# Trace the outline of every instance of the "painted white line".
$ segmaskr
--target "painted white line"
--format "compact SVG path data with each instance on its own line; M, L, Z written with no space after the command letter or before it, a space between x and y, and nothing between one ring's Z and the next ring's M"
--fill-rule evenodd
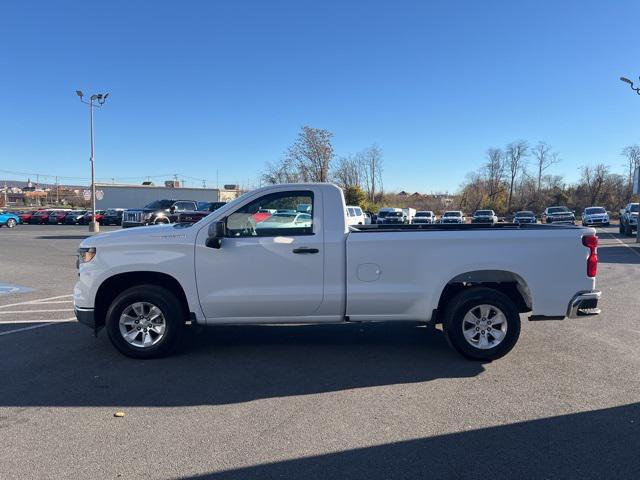
M66 312L73 311L73 309L42 309L40 310L27 310L5 311L0 311L0 315L5 314L10 314L31 313L39 313L60 312Z
M59 300L55 301L39 302L35 302L33 305L43 305L58 304L62 304L73 303L73 300L71 299L69 300ZM30 304L27 305L32 305Z
M69 318L67 319L57 319L53 320L49 319L16 320L0 320L0 325L24 324L29 323L65 323L72 322L76 321L76 318Z
M35 329L45 327L56 325L55 323L45 323L43 324L39 324L12 330L4 332L0 332L0 336L10 335L11 334L26 331Z
M608 232L603 232L608 234L609 235L620 244L626 247L630 250L635 254L639 256L640 256L640 252L635 248L628 244L623 242L619 238Z
M32 300L27 301L4 305L0 305L0 309L5 308L16 306L43 303L49 303L48 300L57 300L62 298L73 297L72 293L67 295L63 295Z

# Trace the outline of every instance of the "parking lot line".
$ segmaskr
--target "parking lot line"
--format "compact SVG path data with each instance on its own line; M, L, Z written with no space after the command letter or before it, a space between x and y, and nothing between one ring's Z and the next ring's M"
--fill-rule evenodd
M64 322L48 322L42 324L34 325L20 328L4 332L0 332L0 336L4 336L16 333L22 332L39 328L47 327L57 325ZM71 323L71 320L76 320L74 319L70 319L66 321Z
M626 247L630 250L635 254L639 256L640 256L640 252L637 249L621 240L613 234L608 232L604 232L611 236L611 238L615 239L618 243Z
M66 323L76 321L75 316L74 318L58 319L38 319L22 320L24 319L16 320L0 320L0 325L26 324L29 323Z
M37 310L22 310L4 311L0 311L0 315L7 314L33 313L38 313L61 312L66 312L73 311L73 309L41 309Z
M52 301L58 300L63 298L72 297L72 294L68 294L66 295L62 295L44 298L15 303L12 304L0 305L0 309L5 308L16 306L35 304L57 303ZM71 299L66 301L72 301Z

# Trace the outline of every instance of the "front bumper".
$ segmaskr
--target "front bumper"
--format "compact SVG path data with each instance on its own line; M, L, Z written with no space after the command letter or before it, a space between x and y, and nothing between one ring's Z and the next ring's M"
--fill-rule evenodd
M598 303L601 296L601 292L597 290L591 291L584 291L576 294L569 303L567 311L567 317L574 318L584 316L597 315L601 311L598 307Z
M91 328L95 329L96 326L95 321L94 309L90 308L83 308L75 306L74 311L76 317L79 323L83 324Z

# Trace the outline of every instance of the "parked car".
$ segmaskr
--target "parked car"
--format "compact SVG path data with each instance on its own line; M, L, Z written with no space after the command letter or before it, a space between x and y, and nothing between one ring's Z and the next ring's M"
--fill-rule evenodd
M190 210L179 212L175 221L175 222L180 223L195 223L211 213L215 211L226 204L226 202L199 202L196 210ZM272 215L268 212L268 216Z
M21 219L19 215L9 212L0 212L0 227L5 226L9 228L13 228L17 225L21 223Z
M43 224L48 223L49 217L51 210L39 210L35 212L34 212L29 220L30 225L31 224Z
M131 227L173 223L172 218L176 220L179 213L186 211L192 211L197 210L197 202L192 200L180 200L165 199L153 201L141 209L128 209L124 211L123 216L122 227L127 229Z
M75 210L73 211L67 212L63 222L66 225L75 225L80 223L84 216L87 212L86 210Z
M121 225L123 216L124 208L109 208L111 209L106 209L104 214L101 220L101 225Z
M498 218L493 210L477 210L474 214L471 220L471 223L488 223L495 224L498 222Z
M255 224L255 230L266 229L277 229L300 228L311 227L311 222L312 216L308 213L302 213L289 212L285 213L276 213L272 215L267 219Z
M83 216L80 222L78 223L85 225L89 225L93 220L93 213L90 209ZM106 210L96 210L96 222L100 224L104 215L105 211Z
M575 224L575 213L565 206L555 206L553 207L547 207L543 213L542 218L545 223L562 223Z
M409 223L407 218L402 210L397 211L393 211L389 212L382 218L382 221L379 219L378 223L383 224L407 224Z
M537 222L536 216L534 212L530 211L519 211L514 214L513 223L520 224L536 224Z
M70 211L68 210L54 210L50 211L47 223L52 224L60 224L64 223L64 221L67 215Z
M347 225L365 225L365 220L364 213L359 206L352 206L346 205L347 221Z
M364 220L364 224L367 225L372 224L372 217L370 213L368 212L363 212Z
M398 208L388 207L382 207L384 208L380 208L377 214L376 221L377 224L383 224L385 219L387 215L393 212L402 212L402 209Z
M595 206L585 208L583 212L581 217L583 226L609 226L610 222L609 215L607 211L604 207L599 207Z
M638 229L639 203L628 203L624 208L620 210L620 218L619 233L629 236L633 235L633 231Z
M358 226L345 234L346 212L342 190L328 183L268 186L244 195L194 225L160 225L145 229L131 229L87 237L79 246L79 277L74 290L74 310L79 321L97 332L104 326L113 345L124 354L138 358L156 357L167 354L177 345L187 321L201 326L244 323L286 324L379 321L416 321L441 323L450 344L465 357L492 361L510 352L520 336L520 314L528 314L532 320L556 319L597 314L600 295L596 288L598 238L591 227L532 225L525 229L515 225L488 226L482 231L465 224L453 231L447 227L424 229L417 225L398 231L392 225ZM269 228L252 228L252 215L272 205L302 201L313 204L310 213L276 213L268 220ZM557 348L564 348L571 338L550 335Z
M37 210L30 210L32 211L28 211L20 213L19 215L21 219L21 223L30 223L31 217L32 219L33 214L37 212Z
M431 224L435 223L435 215L433 211L417 211L413 219L412 224Z
M459 211L445 211L443 215L441 216L440 221L441 224L464 224L466 220L464 216L463 212L458 210Z

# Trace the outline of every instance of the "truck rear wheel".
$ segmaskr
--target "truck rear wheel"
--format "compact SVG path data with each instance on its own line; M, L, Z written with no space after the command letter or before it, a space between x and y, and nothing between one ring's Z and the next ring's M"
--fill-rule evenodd
M112 343L121 353L134 358L156 358L166 355L178 344L183 332L185 320L180 303L176 297L167 289L154 285L139 285L126 290L116 297L107 311L106 320L106 327L108 335Z
M454 349L467 358L477 360L495 360L507 354L515 345L519 337L520 329L520 319L518 310L512 300L501 292L490 288L480 287L471 287L461 292L451 299L445 309L443 320L443 327L447 340Z

